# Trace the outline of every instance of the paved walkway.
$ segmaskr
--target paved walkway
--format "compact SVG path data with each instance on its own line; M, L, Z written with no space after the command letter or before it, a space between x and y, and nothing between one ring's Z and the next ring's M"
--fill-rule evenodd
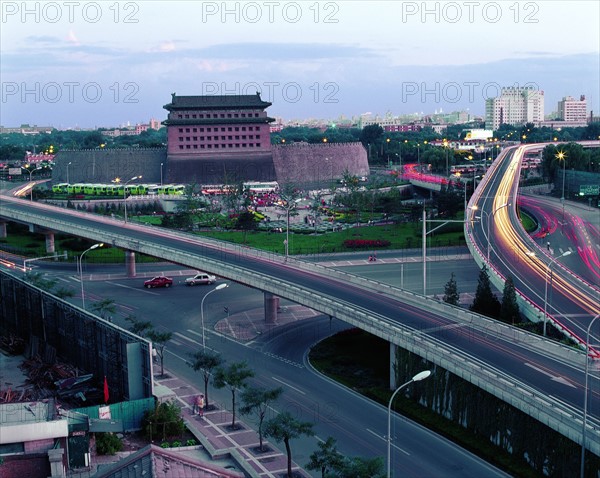
M276 446L264 439L263 444L264 452L259 451L259 440L258 433L249 425L236 417L236 430L231 430L232 415L230 411L218 408L211 402L214 410L207 411L201 416L192 413L192 406L196 396L204 392L167 371L167 378L155 377L155 383L165 387L174 394L170 397L175 399L182 410L182 416L187 427L196 437L212 459L221 461L226 460L232 463L236 470L244 472L248 477L275 478L286 476L287 472L287 455ZM298 478L308 478L312 476L294 463L293 468L294 476Z
M254 421L250 424L236 417L236 424L239 428L231 431L232 413L224 408L218 408L214 401L209 403L216 409L205 412L202 417L192 413L193 403L196 397L205 391L178 377L169 370L165 370L166 379L155 375L155 392L160 395L159 399L175 399L182 410L182 415L187 427L197 438L212 459L221 461L225 459L249 477L279 478L287 475L287 455L282 451L283 443L273 444L263 438L264 452L259 452L259 436L255 430L259 424L254 417L249 418ZM276 323L267 324L264 319L264 312L262 308L252 309L221 320L215 326L215 330L243 342L247 342L279 326L317 316L317 312L298 304L280 307ZM293 462L294 478L308 478L312 475Z

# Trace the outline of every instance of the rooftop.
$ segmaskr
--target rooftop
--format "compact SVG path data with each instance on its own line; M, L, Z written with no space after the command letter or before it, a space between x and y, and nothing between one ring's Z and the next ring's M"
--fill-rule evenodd
M171 103L162 106L169 111L175 110L195 108L210 109L237 108L258 108L265 109L273 103L263 101L260 97L260 93L257 92L255 95L217 95L195 96L177 96L173 92Z

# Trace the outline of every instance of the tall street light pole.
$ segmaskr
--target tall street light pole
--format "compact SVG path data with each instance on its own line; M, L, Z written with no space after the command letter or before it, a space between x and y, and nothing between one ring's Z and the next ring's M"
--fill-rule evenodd
M495 213L499 210L509 205L509 203L506 203L499 206L495 209L493 210L491 214L491 219L490 216L486 212L482 210L481 213L486 213L487 217L487 243L488 241L487 248L487 262L489 266L490 260L490 247L491 249L490 242L490 224L493 220Z
M124 222L127 223L127 207L126 198L127 190L126 188L129 183L135 180L143 178L140 174L139 176L135 176L126 182L125 181L124 188Z
M287 262L288 258L289 248L289 237L290 215L290 211L295 208L297 203L302 200L299 198L292 201L286 201L286 205L285 209L287 214L286 215L286 228L285 251L285 261Z
M419 373L412 377L412 379L399 387L395 390L390 399L388 405L388 420L387 443L387 477L390 478L391 476L391 413L391 409L392 403L397 393L407 386L414 382L423 380L427 378L431 375L431 370L427 370Z
M570 255L571 251L569 250L560 255L556 257L551 261L547 267L546 274L545 288L544 303L544 311L543 316L544 314L543 325L543 336L546 337L547 319L547 308L548 286L548 276L550 276L550 283L552 280L552 271L551 269L553 264L559 259L566 256Z
M559 151L556 155L556 158L563 162L563 167L562 190L562 194L561 198L562 206L562 215L561 230L564 230L565 212L565 182L566 176L565 178L566 172L566 155L563 151Z
M40 170L43 168L37 167L34 169L24 168L28 171L29 175L29 181L31 184L33 172ZM30 184L30 197L30 201L33 201L33 185Z
M163 186L163 164L161 161L160 166L160 185Z
M73 162L69 162L67 165L66 169L67 175L66 173L66 178L67 184L70 184L69 177L69 167L72 163Z
M592 324L600 317L600 313L593 318L588 327L586 335L586 355L585 376L584 399L583 414L582 437L582 447L580 465L580 478L585 478L585 454L586 436L587 418L588 396L589 363L589 356L590 350L589 341Z
M82 307L85 311L85 302L84 287L82 265L82 261L84 256L88 251L101 247L103 247L104 243L96 243L82 253L78 261L80 281L81 287Z
M224 283L220 284L205 294L201 302L201 315L202 337L202 342L203 352L205 349L205 336L204 315L204 300L205 300L207 296L216 291L221 290L228 287L228 284Z

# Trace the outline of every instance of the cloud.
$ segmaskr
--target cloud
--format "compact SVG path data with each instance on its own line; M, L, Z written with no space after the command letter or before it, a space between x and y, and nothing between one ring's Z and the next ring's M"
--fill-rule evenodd
M58 37L46 35L30 35L25 38L26 42L31 43L59 43L63 41Z

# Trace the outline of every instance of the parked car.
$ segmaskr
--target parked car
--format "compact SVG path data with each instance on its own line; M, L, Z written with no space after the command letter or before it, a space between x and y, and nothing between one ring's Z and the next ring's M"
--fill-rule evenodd
M186 278L185 283L186 285L191 286L201 284L205 284L209 285L216 282L216 277L213 275L201 272L203 273L198 273L192 277Z
M171 278L164 276L157 276L144 282L144 287L148 288L165 287L167 288L173 285L173 281Z

